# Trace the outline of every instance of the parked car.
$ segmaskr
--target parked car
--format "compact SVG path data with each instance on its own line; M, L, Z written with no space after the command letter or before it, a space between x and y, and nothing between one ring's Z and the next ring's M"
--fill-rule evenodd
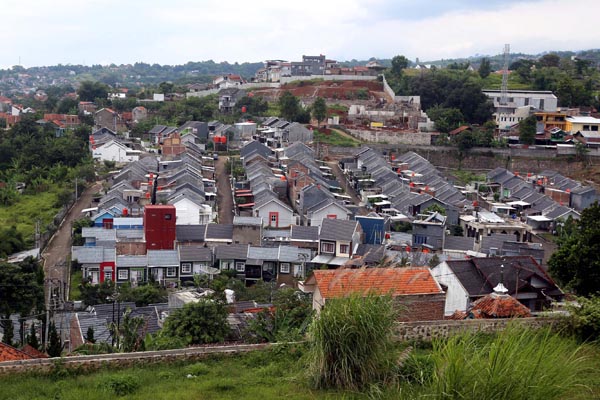
M213 160L218 160L218 153L213 153Z

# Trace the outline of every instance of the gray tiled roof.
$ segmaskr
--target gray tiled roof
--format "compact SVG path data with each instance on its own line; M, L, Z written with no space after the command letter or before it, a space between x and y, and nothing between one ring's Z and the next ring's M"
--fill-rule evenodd
M279 259L278 258L279 248L260 247L250 246L248 249L248 259L267 260L275 261Z
M104 248L95 246L72 246L72 259L76 260L80 263L85 264L94 263L98 264L104 261Z
M146 267L148 263L147 255L116 255L116 267Z
M305 226L291 225L291 240L314 241L319 241L319 226Z
M188 246L179 246L179 257L181 262L185 262L187 261L191 262L198 261L212 261L212 251L210 248L202 246L194 246L196 245Z
M192 241L200 242L204 241L206 228L206 225L176 225L176 233L177 241L181 242L185 242Z
M205 235L205 240L213 239L214 240L227 240L227 239L231 240L233 236L233 224L208 224Z
M310 261L311 257L311 251L307 249L301 249L295 246L279 246L278 259L281 262L300 262L304 261L306 262ZM303 253L304 257L301 257Z
M87 238L93 237L98 241L102 240L103 241L116 241L116 230L112 229L107 229L100 227L83 227L81 232L82 237Z
M260 217L250 217L238 216L234 216L233 221L233 225L252 225L261 226L262 224L262 218Z
M248 248L249 246L246 244L233 244L229 245L220 245L215 247L215 258L218 260L230 260L237 259L241 260L247 258Z
M444 240L444 249L450 250L465 251L473 251L474 247L474 238L470 237L458 236L446 236Z
M177 250L147 250L148 264L149 267L158 267L179 266L179 255Z
M358 222L350 220L328 219L323 219L319 235L321 240L335 240L350 241L352 240L352 236L357 228Z

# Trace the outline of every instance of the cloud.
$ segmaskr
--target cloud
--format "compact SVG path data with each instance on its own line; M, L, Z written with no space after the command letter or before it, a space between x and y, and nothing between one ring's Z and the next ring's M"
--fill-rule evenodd
M513 51L535 53L550 50L576 50L596 47L600 40L595 18L600 13L600 2L572 0L567 4L554 0L505 1L453 0L305 0L301 2L256 2L235 0L223 1L161 0L135 1L97 0L57 0L52 2L33 0L25 6L15 0L2 0L3 22L0 26L0 35L3 39L3 51L0 55L0 65L16 64L20 55L25 66L37 65L97 63L107 59L116 64L140 61L173 64L212 59L216 61L259 61L270 58L297 60L304 54L323 54L339 60L387 57L403 54L412 59L418 57L422 60L500 53L504 43L510 43ZM557 27L557 16L567 12L574 17L570 32Z

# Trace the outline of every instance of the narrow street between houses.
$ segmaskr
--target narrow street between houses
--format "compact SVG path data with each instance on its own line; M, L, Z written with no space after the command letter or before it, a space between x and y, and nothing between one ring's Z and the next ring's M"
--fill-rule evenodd
M326 163L332 169L332 173L335 175L336 179L344 190L346 194L352 198L352 202L359 207L359 214L364 215L368 214L368 210L364 206L360 206L361 200L359 196L356 192L354 188L350 185L344 174L340 168L337 161L331 161Z
M71 250L71 228L73 221L82 217L82 210L91 207L93 195L102 188L100 181L95 184L87 188L68 212L58 229L49 242L42 254L45 275L46 291L51 283L54 288L62 287L64 291L64 301L68 300L69 282L69 269L66 262Z
M215 177L217 188L217 190L218 224L231 224L233 221L233 216L234 214L232 190L230 182L230 177L226 169L226 165L229 157L221 156L215 163Z

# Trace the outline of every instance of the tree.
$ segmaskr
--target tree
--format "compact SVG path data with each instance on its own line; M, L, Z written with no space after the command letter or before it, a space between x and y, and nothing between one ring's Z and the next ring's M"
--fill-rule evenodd
M523 119L519 124L519 136L520 142L524 144L531 145L535 143L536 128L537 122L536 117L533 115L527 118Z
M29 345L37 350L39 350L40 345L38 340L34 323L31 324L31 325L29 334L27 338L27 344L29 344Z
M81 101L94 101L97 99L106 99L108 95L108 88L106 85L99 82L89 81L83 81L80 86L77 92Z
M487 58L483 58L481 61L480 68L479 66L478 72L481 78L484 79L491 74L491 67L490 62Z
M428 115L434 122L437 128L440 132L447 133L456 128L464 121L464 117L460 110L456 108L446 108L438 106L434 106L428 110Z
M285 91L281 96L278 101L279 107L282 117L290 121L295 121L300 111L300 106L297 98L289 91Z
M557 54L551 53L543 56L538 60L537 65L541 67L559 67L560 65L560 58Z
M579 221L575 222L574 228L565 223L565 234L561 236L558 250L554 252L548 262L550 274L564 287L573 291L577 294L583 296L589 296L600 292L600 205L596 202L582 211Z
M224 303L215 300L207 299L203 299L196 303L191 303L184 305L184 307L175 311L166 319L163 329L165 335L172 336L184 339L188 345L195 344L215 343L224 341L228 334L230 329L227 321L227 311Z
M318 97L315 101L312 106L312 115L317 121L317 125L319 126L321 121L323 121L327 116L327 109L325 100L321 97Z
M49 336L47 350L47 354L51 357L60 357L63 348L62 343L55 326L54 322L51 322L49 328Z
M401 76L403 71L403 70L407 68L409 64L409 61L405 56L401 55L396 55L396 56L392 58L391 63L392 64L391 69L392 74L397 76Z
M91 326L89 326L86 333L86 341L87 341L93 344L94 342L95 344L96 340L94 336L94 328Z

